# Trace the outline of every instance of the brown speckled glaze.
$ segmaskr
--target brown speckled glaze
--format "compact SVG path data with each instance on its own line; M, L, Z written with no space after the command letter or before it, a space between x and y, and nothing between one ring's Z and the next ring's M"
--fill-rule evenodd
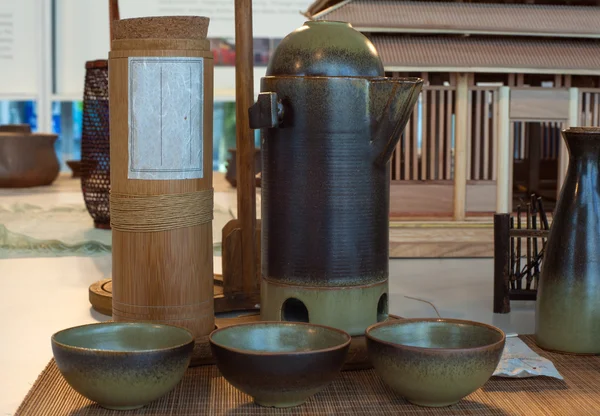
M354 335L362 335L367 326L377 322L378 316L387 315L387 305L381 311L380 302L388 293L390 159L414 108L424 81L418 78L386 78L382 62L372 42L348 23L317 21L307 23L288 35L278 46L261 81L261 93L257 102L249 111L251 128L261 129L262 179L262 267L261 312L264 320L293 319L285 310L290 299L305 310L308 322L323 324L349 331ZM354 308L348 307L350 301L367 287L368 292Z
M253 397L257 404L268 407L290 407L302 404L310 397L327 386L339 373L345 360L350 345L351 337L343 331L323 326L302 323L258 322L232 326L214 331L209 338L214 358L220 371L228 382L238 389Z
M545 249L544 260L538 288L536 307L536 342L542 348L560 352L579 354L600 354L600 149L600 127L592 128L573 128L563 131L563 136L569 152L569 165L559 200L554 213L551 229Z
M70 328L52 335L52 349L57 366L68 383L79 393L106 408L120 410L125 410L139 408L166 394L176 386L183 376L189 364L194 346L193 335L185 329L172 326L141 323L114 323L110 322Z
M316 287L335 287L356 286L384 282L388 280L390 166L389 157L418 99L422 83L421 79L380 79L332 77L280 77L262 78L262 91L277 91L285 109L280 128L262 130L262 276L274 282ZM288 166L294 166L294 173Z
M495 327L480 323L450 319L408 319L399 321L391 321L371 326L366 332L369 357L378 375L396 392L414 404L431 407L440 407L452 405L481 387L492 375L500 360L505 342L505 334Z

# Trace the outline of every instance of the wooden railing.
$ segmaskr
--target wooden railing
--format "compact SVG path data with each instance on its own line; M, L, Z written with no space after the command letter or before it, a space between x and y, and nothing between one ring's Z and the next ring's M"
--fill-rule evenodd
M541 122L542 132L541 130L542 138L540 144L541 148L540 153L542 160L557 160L559 156L559 151L561 140L561 130L565 127L565 123L556 121L558 122ZM525 122L512 122L511 130L512 138L514 142L514 160L527 160L529 153Z
M600 126L600 89L579 89L578 121L577 126ZM558 160L559 158L562 139L561 132L566 127L567 123L560 121L542 122L541 156L541 160ZM514 160L525 160L529 158L529 153L525 123L521 122L513 122L511 128L511 132L514 142Z
M454 86L428 86L424 89L401 139L396 148L392 163L391 176L392 180L453 180L455 105L456 94ZM496 161L495 152L497 136L497 87L470 87L468 135L467 180L496 180Z
M398 144L392 161L391 180L453 180L453 168L455 107L455 86L425 86L414 111ZM469 88L469 105L467 173L467 180L496 180L497 171L495 153L497 136L497 100L498 88L473 86ZM579 126L600 126L600 89L580 89L579 118ZM561 142L561 130L567 126L561 120L551 122L542 122L542 136L540 153L542 160L558 160ZM511 126L511 138L514 144L514 160L524 160L528 158L528 146L525 122L513 122Z
M496 159L495 154L497 135L497 100L498 88L490 87L477 87L470 87L470 105L471 109L470 114L467 177L468 180L496 180Z
M392 160L392 180L435 180L452 179L452 170L454 99L454 87L438 86L429 86L424 88L401 139L396 147L395 154Z
M404 205L409 195L421 205L427 200L433 215L452 215L454 219L461 220L470 212L487 212L495 209L504 212L511 209L514 164L531 159L541 161L547 184L552 180L552 168L557 170L556 188L560 190L568 162L560 131L568 126L600 126L600 89L557 89L562 95L553 104L548 119L539 111L526 111L532 106L516 111L519 103L539 100L540 89L532 88L529 95L518 99L514 96L518 88L487 86L469 86L462 78L455 86L425 86L395 151L391 163L392 199L393 210L398 213L413 212ZM535 131L536 137L541 137L539 150L530 148L530 129L537 128L535 122L541 122L541 132ZM428 181L425 187L422 181ZM438 201L437 207L432 201ZM507 200L509 207L504 207ZM535 154L529 155L531 149Z
M580 89L579 111L580 117L580 126L600 126L600 89Z

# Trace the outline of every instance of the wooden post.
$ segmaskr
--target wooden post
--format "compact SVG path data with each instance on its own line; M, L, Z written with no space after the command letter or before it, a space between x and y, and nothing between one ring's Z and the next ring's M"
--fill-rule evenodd
M253 79L252 0L235 0L236 73L236 153L238 218L230 221L223 227L222 238L222 256L223 294L215 294L215 312L257 308L260 301L260 270L257 266L260 262L260 227L256 217L255 160L254 132L250 129L248 111L254 100Z
M466 195L467 173L467 147L468 139L467 134L468 128L467 124L468 116L468 96L469 92L468 85L468 74L464 73L457 73L456 103L455 124L455 143L454 166L454 184L453 207L453 216L455 221L461 221L465 220L466 214Z
M109 0L109 33L111 41L114 39L113 30L114 22L120 19L119 6L118 0Z
M510 214L506 213L494 214L494 285L493 308L494 313L510 313L509 285L509 266L510 258L509 253L510 233Z
M579 117L579 89L574 87L569 89L569 111L567 123L567 128L580 126ZM569 160L569 155L564 141L561 136L560 142L558 170L557 185L557 200L559 197L565 178Z
M510 87L500 87L498 94L498 116L497 147L495 150L497 160L496 191L496 213L510 213L510 201L512 194L510 187L511 164L512 160L511 156L510 135L509 131L510 127L509 109L510 101Z
M241 249L243 272L248 274L243 283L244 292L250 292L259 287L256 264L256 238L255 234L256 226L255 156L254 131L250 129L248 111L254 100L253 61L252 6L252 0L235 0L235 28L236 50L236 114L237 180L238 216L241 228Z

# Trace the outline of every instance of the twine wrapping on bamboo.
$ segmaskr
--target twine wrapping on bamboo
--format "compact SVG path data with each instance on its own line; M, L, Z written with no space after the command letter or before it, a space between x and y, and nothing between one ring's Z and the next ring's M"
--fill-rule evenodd
M213 220L213 188L200 191L176 194L148 195L134 195L111 193L111 227L115 230L131 232L156 232L188 227L208 223Z

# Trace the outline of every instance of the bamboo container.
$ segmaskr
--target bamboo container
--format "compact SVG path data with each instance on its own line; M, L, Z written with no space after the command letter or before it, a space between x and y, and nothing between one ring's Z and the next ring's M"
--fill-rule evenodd
M214 328L212 228L212 156L213 60L207 38L208 18L187 16L126 19L113 22L111 51L109 56L110 131L111 137L111 221L113 229L113 320L118 321L151 321L187 327L198 338L208 335ZM189 212L191 198L200 195L206 197L198 207ZM190 221L201 210L206 213L209 205L210 219ZM173 203L178 197L186 197L188 212ZM143 205L130 205L131 198ZM139 230L140 224L146 224L149 229Z

